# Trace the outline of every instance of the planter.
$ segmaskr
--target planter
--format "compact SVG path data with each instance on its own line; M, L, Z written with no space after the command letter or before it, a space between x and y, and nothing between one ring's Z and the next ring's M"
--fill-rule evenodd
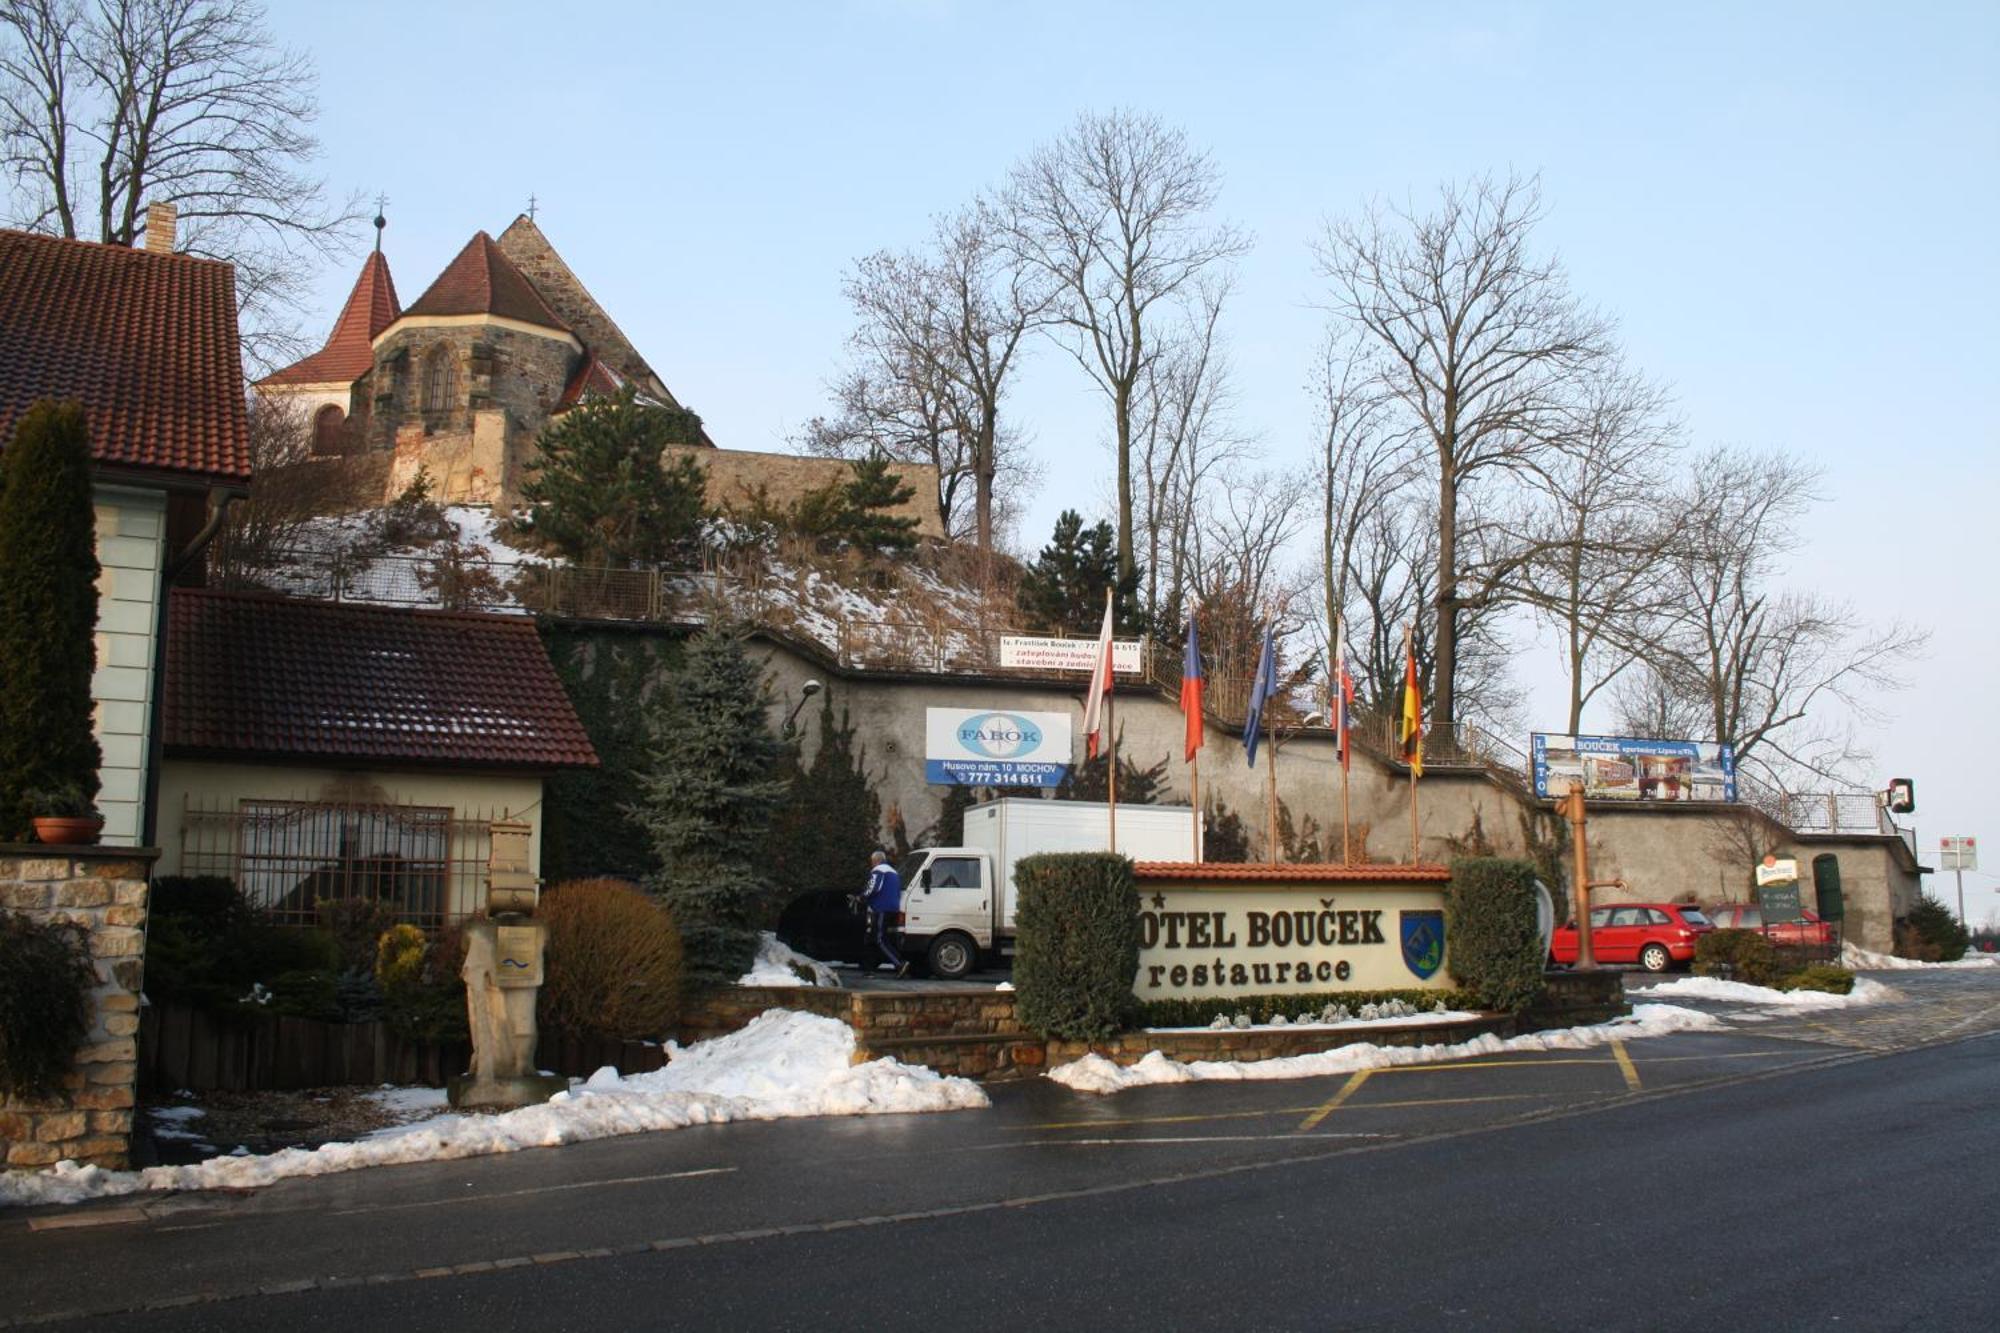
M72 846L91 845L98 843L105 822L102 816L33 816L32 823L37 840L43 844Z

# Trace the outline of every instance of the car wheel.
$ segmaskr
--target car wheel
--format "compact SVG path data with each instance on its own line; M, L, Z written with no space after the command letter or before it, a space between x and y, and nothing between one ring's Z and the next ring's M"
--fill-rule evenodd
M1668 971L1672 965L1672 957L1667 947L1656 942L1647 944L1641 951L1640 961L1646 972L1661 973Z
M931 943L926 956L926 967L933 977L945 980L960 980L972 971L977 959L977 947L969 937L955 932L938 935Z

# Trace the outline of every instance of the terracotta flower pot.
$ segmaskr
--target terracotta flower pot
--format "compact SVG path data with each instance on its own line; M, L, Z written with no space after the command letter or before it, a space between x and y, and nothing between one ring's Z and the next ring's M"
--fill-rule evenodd
M55 845L92 845L98 843L105 821L100 815L86 816L34 816L32 822L37 840L41 843Z

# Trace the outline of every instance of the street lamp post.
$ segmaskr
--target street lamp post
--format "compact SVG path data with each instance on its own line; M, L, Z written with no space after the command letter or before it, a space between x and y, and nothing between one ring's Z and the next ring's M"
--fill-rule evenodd
M806 702L823 688L821 682L816 679L808 679L801 685L799 701L793 705L782 726L781 737L786 740L792 740L797 734L796 718Z

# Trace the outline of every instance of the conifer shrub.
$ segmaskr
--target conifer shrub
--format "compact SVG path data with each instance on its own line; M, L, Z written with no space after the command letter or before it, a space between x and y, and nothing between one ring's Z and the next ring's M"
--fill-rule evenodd
M635 886L615 878L571 881L556 885L542 896L536 915L548 930L544 982L539 995L538 1022L550 1030L631 1040L657 1040L670 1033L679 1015L682 990L682 943L670 912Z
M1739 980L1753 985L1772 986L1786 972L1776 950L1760 930L1720 929L1705 933L1697 943L1693 969L1696 975Z
M1851 994L1855 980L1854 973L1844 968L1827 964L1815 964L1779 979L1776 988L1785 991L1808 990L1840 995Z
M41 922L19 913L0 912L0 1095L35 1100L57 1092L77 1050L89 1035L91 1019L90 994L97 982L82 928L73 924Z
M1049 853L1023 858L1016 867L1017 907L1017 950L1014 971L1018 1016L1024 1027L1045 1037L1085 1041L1109 1036L1125 1028L1138 1009L1133 990L1140 945L1140 905L1131 860L1111 853Z
M1895 940L1898 954L1923 961L1957 961L1963 957L1970 944L1970 936L1947 906L1932 896L1924 893L1906 917L1897 923Z
M1453 860L1446 898L1447 967L1457 984L1478 998L1480 1008L1518 1013L1532 1005L1542 993L1546 957L1538 926L1533 863L1497 857L1462 857Z
M0 841L27 840L30 824L24 795L31 791L78 791L87 803L99 793L100 748L94 734L91 680L94 669L98 571L87 424L80 404L42 401L22 415L0 461Z

